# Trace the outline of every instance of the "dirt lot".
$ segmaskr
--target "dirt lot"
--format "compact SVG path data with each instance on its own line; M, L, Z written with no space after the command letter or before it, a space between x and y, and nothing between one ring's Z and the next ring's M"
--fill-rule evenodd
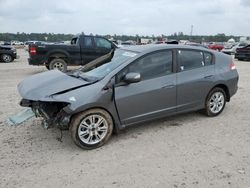
M18 50L18 54L22 57L13 63L5 64L0 64L0 105L0 183L0 187L121 187L201 187L215 187L250 188L250 62L236 62L240 77L239 88L238 92L227 105L224 111L218 118L208 118L198 113L185 114L128 129L118 136L114 135L108 144L101 148L90 151L81 150L72 142L67 131L63 132L62 143L57 139L60 135L60 131L54 128L45 131L38 120L32 120L22 126L12 127L4 123L7 117L16 113L21 109L18 104L20 98L16 89L17 84L24 78L45 70L45 68L29 66L27 62L27 53L22 50Z

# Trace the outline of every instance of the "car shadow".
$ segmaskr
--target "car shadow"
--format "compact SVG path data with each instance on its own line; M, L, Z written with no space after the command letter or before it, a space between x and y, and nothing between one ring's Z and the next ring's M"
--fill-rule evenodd
M129 139L139 139L138 137L141 135L153 132L159 131L173 127L177 127L176 128L180 127L185 126L186 123L192 123L196 121L198 122L200 119L204 119L205 115L204 115L199 112L189 112L191 113L186 113L154 120L149 121L142 123L137 124L126 128L122 130L117 134L118 133L113 133L113 134L110 139L105 145L101 147L101 149L106 148L114 147L114 145L120 144ZM56 141L62 142L61 143L65 149L74 150L82 150L82 149L76 146L71 139L70 135L68 131L62 131L62 140L59 133ZM100 150L100 148L99 148L93 150ZM94 151L92 150L86 150L89 151Z

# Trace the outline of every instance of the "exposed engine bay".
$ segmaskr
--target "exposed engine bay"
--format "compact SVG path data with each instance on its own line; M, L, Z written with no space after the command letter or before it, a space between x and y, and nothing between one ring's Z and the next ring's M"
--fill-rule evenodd
M24 99L22 99L20 103L21 106L26 107L30 107L33 111L35 113L36 117L42 117L43 119L43 125L46 129L50 127L55 126L59 127L61 129L67 129L69 125L71 115L67 114L64 110L64 106L65 108L68 104L69 103L61 102L48 102L36 101L32 101Z

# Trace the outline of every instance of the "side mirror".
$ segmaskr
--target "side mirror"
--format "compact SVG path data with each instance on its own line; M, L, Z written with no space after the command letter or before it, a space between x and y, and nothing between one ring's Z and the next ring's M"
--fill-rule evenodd
M133 83L140 82L141 81L141 77L140 73L131 73L133 72L126 74L123 80L125 82L129 84L129 83Z

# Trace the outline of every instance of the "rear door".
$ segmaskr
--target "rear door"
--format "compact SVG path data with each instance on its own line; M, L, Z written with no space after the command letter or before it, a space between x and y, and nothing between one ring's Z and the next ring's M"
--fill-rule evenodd
M71 39L71 45L60 45L60 48L62 48L62 50L67 50L65 51L69 54L70 62L67 63L71 64L78 65L82 63L81 60L82 60L81 55L81 50L79 37L78 37Z
M117 108L121 122L126 125L167 115L167 114L174 113L176 108L176 75L173 71L173 59L172 50L166 51L160 51L147 55L132 63L116 75L115 99ZM136 72L141 74L142 80L137 83L133 83L128 85L123 83L122 78L129 72Z
M98 37L94 37L94 42L96 49L96 55L99 56L99 57L104 55L110 52L113 46L111 42L111 41L108 40L104 38Z
M94 43L93 36L83 36L81 42L81 55L82 61L83 63L81 64L85 64L97 58L98 58L98 53L97 55Z
M204 107L206 97L209 91L213 85L213 79L215 74L214 58L212 54L208 52L198 51L200 50L196 50L179 49L177 52L177 58L178 62L177 71L178 69L177 78L177 111L188 111L192 109L198 109Z

